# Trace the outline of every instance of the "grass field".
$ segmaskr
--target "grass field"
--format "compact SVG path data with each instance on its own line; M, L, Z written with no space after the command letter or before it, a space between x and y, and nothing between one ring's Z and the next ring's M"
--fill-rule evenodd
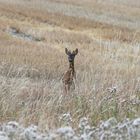
M73 119L72 126L76 126L82 117L88 117L91 124L96 125L102 120L106 120L113 116L120 121L126 118L136 118L140 116L140 34L140 4L139 0L110 0L36 0L0 0L0 122L6 122L12 120L18 121L24 125L35 124L42 128L56 128L62 126L58 120L61 115L66 113L70 113ZM61 80L63 74L68 68L67 56L65 55L64 48L73 49L78 48L79 52L75 59L75 67L77 76L76 83L76 89L67 96L63 95L63 88Z

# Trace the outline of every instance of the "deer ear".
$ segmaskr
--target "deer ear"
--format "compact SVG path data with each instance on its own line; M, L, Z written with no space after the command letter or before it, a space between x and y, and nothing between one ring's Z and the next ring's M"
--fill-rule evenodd
M65 48L65 52L68 56L68 50L69 49Z
M78 49L76 48L75 52L74 50L76 56L78 53Z

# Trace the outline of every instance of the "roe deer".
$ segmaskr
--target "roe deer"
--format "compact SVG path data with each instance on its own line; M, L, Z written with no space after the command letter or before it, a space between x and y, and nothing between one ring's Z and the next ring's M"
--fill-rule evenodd
M74 77L76 80L76 75L74 67L74 59L77 54L78 54L78 50L76 47L76 50L71 52L72 51L70 51L66 48L65 47L65 52L68 56L69 65L69 69L67 70L63 76L62 80L64 87L65 93L67 94L70 89L70 88L72 84L73 84L75 88Z

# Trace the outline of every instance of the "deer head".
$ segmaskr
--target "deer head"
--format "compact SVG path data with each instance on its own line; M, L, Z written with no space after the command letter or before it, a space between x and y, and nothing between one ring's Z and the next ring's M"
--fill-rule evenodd
M78 53L78 49L77 48L73 51L72 52L66 48L65 47L65 52L68 56L68 59L70 63L75 61L74 60L75 57Z

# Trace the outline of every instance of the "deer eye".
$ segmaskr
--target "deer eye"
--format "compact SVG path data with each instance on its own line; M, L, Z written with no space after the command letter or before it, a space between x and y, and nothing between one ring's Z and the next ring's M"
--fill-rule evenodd
M70 61L74 60L75 55L71 54L71 56L70 54L68 58Z

